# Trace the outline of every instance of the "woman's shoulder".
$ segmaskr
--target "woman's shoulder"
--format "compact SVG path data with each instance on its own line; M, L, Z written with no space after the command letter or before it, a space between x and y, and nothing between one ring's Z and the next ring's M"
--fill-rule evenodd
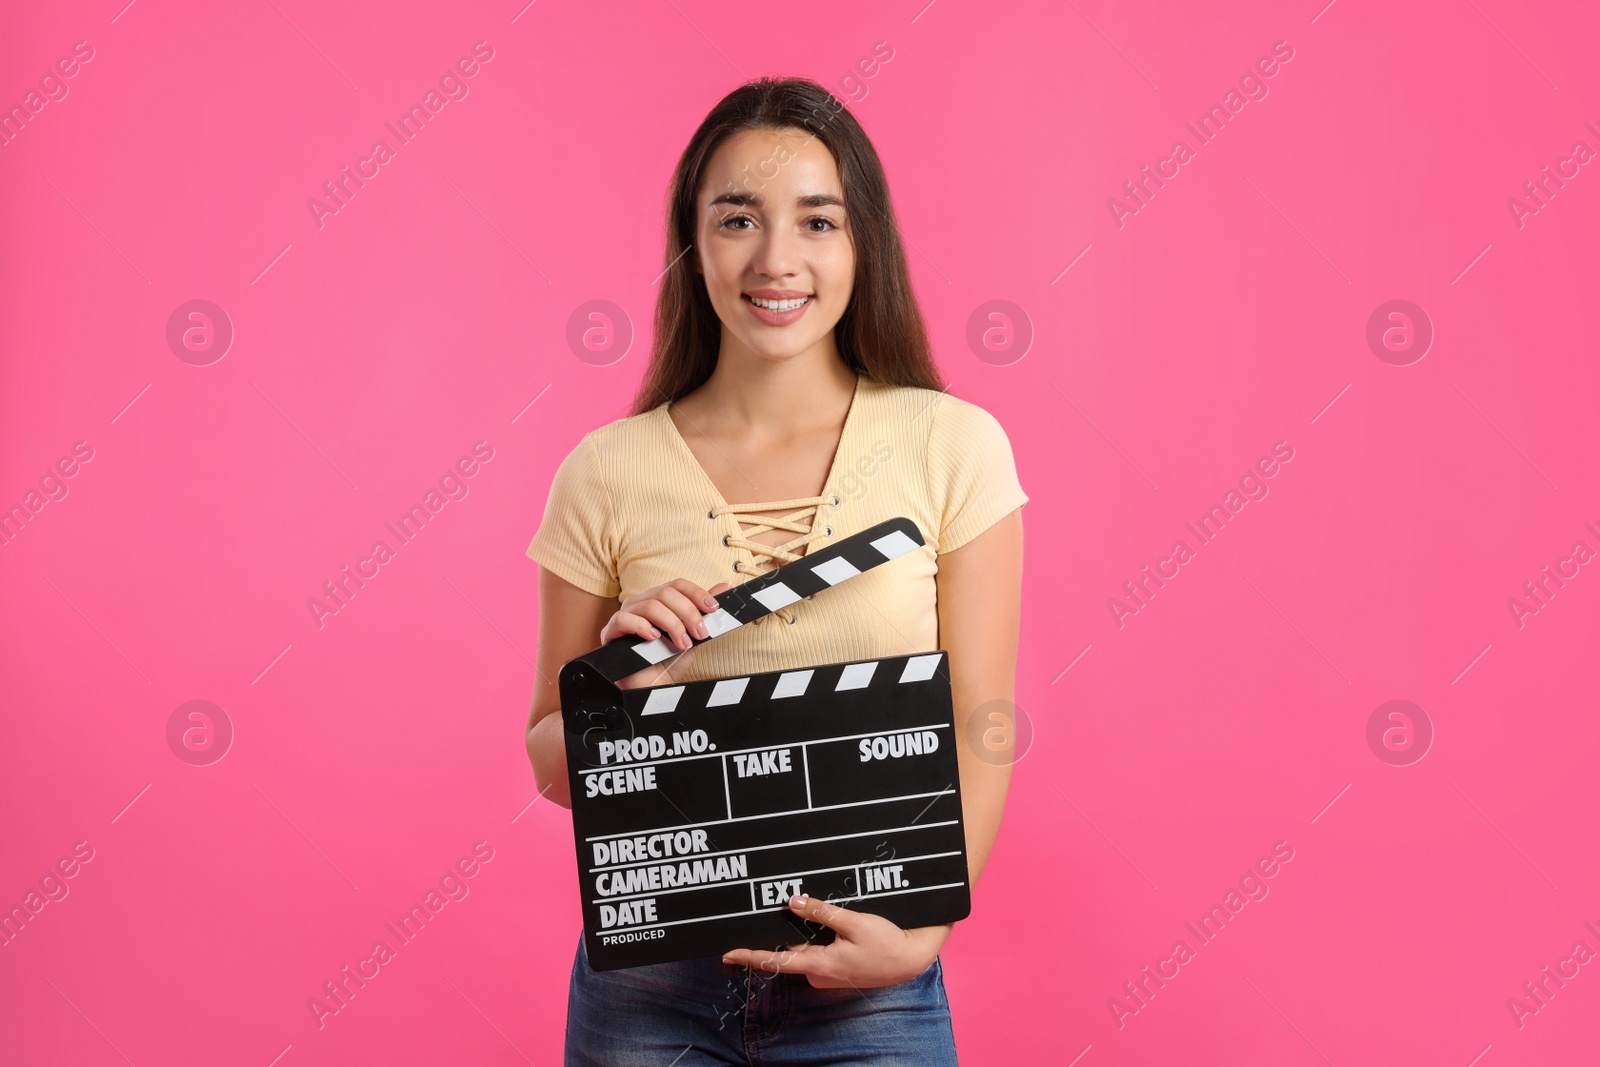
M952 442L958 447L963 443L1006 441L1005 431L996 417L980 405L953 395L947 390L873 382L872 386L885 416L924 435L929 443Z
M619 449L630 449L652 438L660 436L662 419L667 418L664 404L643 413L620 417L591 429L581 435L573 451L592 449L601 453L609 453Z
M643 469L654 461L643 457L659 457L664 453L659 420L666 418L663 410L658 408L641 414L621 417L583 432L557 464L552 490L570 496L611 495L652 472Z

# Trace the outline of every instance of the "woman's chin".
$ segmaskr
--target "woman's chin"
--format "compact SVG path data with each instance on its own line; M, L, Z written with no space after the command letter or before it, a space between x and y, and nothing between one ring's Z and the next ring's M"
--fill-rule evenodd
M769 363L783 363L796 359L815 345L817 338L786 340L777 343L771 338L761 338L741 337L745 347L760 359Z

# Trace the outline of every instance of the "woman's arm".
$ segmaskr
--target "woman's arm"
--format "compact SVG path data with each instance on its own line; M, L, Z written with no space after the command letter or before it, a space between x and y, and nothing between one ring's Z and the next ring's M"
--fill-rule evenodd
M940 646L949 652L953 708L970 883L975 887L996 839L1008 791L1015 738L1015 671L1018 648L1023 547L1023 528L1020 507L957 550L939 556L937 580Z
M707 638L703 613L714 609L716 594L732 587L720 582L707 590L685 579L675 579L624 600L592 594L543 568L540 572L540 616L535 691L526 732L526 746L540 792L562 806L571 807L558 676L561 666L575 657L631 632L652 640L664 635L686 650L615 682L622 689L673 684L690 668L696 655L690 635Z
M541 795L564 807L571 808L557 674L564 663L602 644L597 636L619 607L618 598L607 598L590 593L541 567L539 575L539 629L535 686L525 743Z
M975 888L998 833L1009 785L1015 738L1014 686L1020 619L1023 529L1020 507L958 549L940 556L937 577L940 646L949 652L955 735L970 883ZM907 933L929 961L940 951L954 924L909 929Z

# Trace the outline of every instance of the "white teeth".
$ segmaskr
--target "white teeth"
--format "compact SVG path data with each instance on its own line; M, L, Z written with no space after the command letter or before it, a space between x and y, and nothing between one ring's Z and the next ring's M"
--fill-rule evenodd
M755 304L765 309L782 312L796 309L804 305L810 297L782 300L769 300L752 296L748 298Z

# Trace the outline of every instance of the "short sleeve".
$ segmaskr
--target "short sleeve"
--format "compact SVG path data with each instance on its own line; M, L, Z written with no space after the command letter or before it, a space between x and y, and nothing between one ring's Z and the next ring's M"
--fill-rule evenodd
M551 484L542 521L526 553L541 566L578 587L601 597L617 597L621 591L617 568L618 548L612 499L603 474L599 449L592 434L586 435L558 467Z
M960 548L1029 500L1019 482L1010 442L1001 424L989 412L971 403L949 396L938 403L929 431L928 454L929 494L940 522L937 549L939 555Z

